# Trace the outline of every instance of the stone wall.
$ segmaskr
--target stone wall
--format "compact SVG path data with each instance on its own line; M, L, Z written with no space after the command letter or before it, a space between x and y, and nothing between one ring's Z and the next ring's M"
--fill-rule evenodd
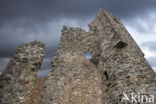
M45 84L46 88L43 104L127 104L131 104L131 101L121 101L124 96L123 91L129 98L131 93L132 93L150 96L150 94L155 95L156 93L156 88L155 73L151 67L145 59L143 53L136 43L125 28L118 18L114 17L109 13L101 9L93 22L89 24L90 32L86 32L79 28L71 28L64 26L60 43L55 53L54 58L52 61L52 68L49 74L48 79ZM85 52L89 52L93 55L91 59L85 59Z
M11 59L6 68L0 77L0 104L38 104L42 101L43 91L43 87L44 79L41 79L37 78L37 70L40 68L42 60L45 55L45 48L44 44L40 42L35 41L30 43L21 45L17 50L14 55Z
M58 47L55 52L54 57L51 63L52 65L49 75L47 79L41 79L36 77L37 71L40 68L42 60L45 55L45 51L44 44L35 41L27 44L21 45L17 50L15 54L0 77L0 103L3 104L70 104L155 104L156 102L150 103L143 103L139 101L139 96L136 100L139 102L135 103L132 103L130 97L132 93L150 97L150 95L156 95L156 87L155 73L144 57L144 54L130 35L118 18L114 17L109 13L101 9L98 14L94 21L89 24L90 31L86 33L83 29L79 28L72 28L64 26L62 30L62 36ZM91 54L91 58L87 59L85 56L86 52ZM125 95L126 93L129 100L124 100L122 103L122 99ZM147 99L143 99L144 101Z
M92 33L98 37L96 39L99 46L98 46L100 51L99 58L98 68L100 72L102 77L103 89L103 93L105 97L107 104L122 104L121 101L123 96L123 92L129 96L130 98L131 94L131 93L135 93L137 95L139 93L143 95L148 95L148 98L150 94L155 95L156 95L156 86L155 73L144 57L144 55L136 43L125 28L118 18L117 18L113 16L109 13L101 9L98 15L94 21L90 24L89 25L90 29L90 33ZM122 103L125 104L125 102Z
M62 31L62 35L60 43L55 53L52 63L52 68L49 75L48 79L46 82L46 90L44 98L44 103L42 104L104 104L101 86L101 79L100 79L98 71L96 67L91 61L86 59L85 56L85 52L89 51L88 50L89 44L87 44L87 41L91 40L92 38L83 30L79 28L69 28L65 26L64 27Z

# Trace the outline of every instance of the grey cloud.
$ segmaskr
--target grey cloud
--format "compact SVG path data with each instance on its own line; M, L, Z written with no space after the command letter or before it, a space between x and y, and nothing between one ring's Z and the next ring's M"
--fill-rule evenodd
M82 27L86 29L89 22L86 20L85 22L78 19L69 19L63 18L65 19L57 19L56 21L52 20L48 22L42 23L35 23L31 26L23 25L28 21L21 21L21 24L20 21L13 21L4 25L0 30L1 35L0 36L0 49L1 47L0 54L0 58L6 58L13 56L13 55L20 44L21 44L36 40L40 41L44 43L46 47L46 58L48 58L52 59L54 52L55 48L56 49L60 39L62 26L65 24L69 26L80 27ZM47 68L42 67L42 70L44 70ZM47 62L50 63L50 62L51 61ZM1 69L3 68L2 66ZM5 64L7 64L6 62Z
M148 58L147 59L151 66L156 66L156 56Z
M156 53L156 42L155 41L151 41L149 42L145 42L141 44L141 47L148 47L151 51L155 51Z
M150 34L154 34L155 32L155 27L156 15L154 10L152 10L146 13L146 11L144 14L140 15L136 16L138 17L134 17L130 19L129 19L126 21L124 21L126 25L127 24L129 26L133 27L134 28L139 32L145 35L148 34L146 35Z
M147 58L147 60L152 67L155 72L156 72L156 56L151 57Z
M138 15L142 12L155 8L155 4L156 2L155 0L145 1L139 0L135 1L125 0L116 0L118 1L110 0L76 0L78 1L68 0L64 1L60 0L26 0L1 0L0 3L0 48L4 50L0 50L0 57L9 57L14 54L13 53L19 44L32 41L35 40L39 40L43 42L47 45L48 49L48 53L51 49L53 51L55 47L56 49L61 34L60 31L62 27L63 23L62 24L58 24L60 20L62 20L68 18L68 20L73 19L76 21L83 21L81 22L80 22L81 26L84 26L83 22L87 25L86 20L93 19L100 8L103 8L118 16L122 18L131 18L131 16Z
M48 76L49 70L51 68L51 64L50 63L52 59L50 58L44 58L40 71L39 69L37 75L40 77L44 77Z
M60 39L62 26L65 24L69 26L71 26L87 28L87 24L90 22L86 20L84 21L83 21L79 19L69 19L63 18L65 19L58 19L52 20L48 22L42 23L35 23L31 25L27 25L27 22L29 21L25 20L25 19L20 22L21 21L13 21L9 23L7 23L1 28L0 29L0 48L3 50L0 50L0 57L8 57L12 56L18 46L19 45L28 42L36 40L38 40L44 43L45 43L48 55L45 56L52 56L54 50L57 46L58 43Z
M145 12L147 10L155 8L156 1L154 0L146 1L148 0L137 0L133 1L127 0L85 0L76 0L78 1L68 0L64 1L60 0L36 0L1 0L0 3L0 8L1 18L14 18L17 16L25 16L28 18L33 18L42 20L46 20L51 18L55 18L59 16L76 17L84 17L93 15L100 9L98 8L103 8L120 17L127 17L128 19L128 16L140 14L141 12Z
M155 10L156 8L155 3L156 5L156 0L133 0L135 1L127 0L0 0L0 55L0 59L3 58L7 58L12 56L16 50L18 46L19 45L28 42L36 40L42 41L46 46L47 51L46 56L46 58L48 58L52 59L53 53L54 55L54 50L57 46L58 45L61 34L61 29L63 25L73 26L78 27L82 27L86 29L87 29L87 24L95 17L97 13L100 8L103 8L109 11L114 15L120 18L125 20L133 18L142 15L150 10ZM40 69L47 70L47 68L43 67ZM3 62L7 63L3 60L0 60L0 63ZM44 63L49 63L49 61L45 61Z
M152 41L148 42L145 42L141 44L141 47L148 47L152 53L152 51L155 52L156 52L156 42ZM146 58L149 63L153 68L156 73L156 56L152 56L147 58Z
M10 59L8 58L0 58L0 72L2 72L6 66L6 63L8 63Z

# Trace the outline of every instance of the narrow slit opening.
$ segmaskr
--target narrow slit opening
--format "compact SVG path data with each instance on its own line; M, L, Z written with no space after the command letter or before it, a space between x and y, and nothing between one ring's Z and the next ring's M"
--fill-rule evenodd
M109 78L107 71L103 71L105 72L103 73L105 77L106 80L110 79Z

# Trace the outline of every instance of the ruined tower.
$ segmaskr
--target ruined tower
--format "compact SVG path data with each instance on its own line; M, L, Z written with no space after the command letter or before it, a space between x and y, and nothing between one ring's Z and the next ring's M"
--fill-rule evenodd
M42 101L43 91L43 87L44 79L41 79L37 78L37 70L40 68L42 60L45 55L45 49L44 44L40 42L35 41L27 44L24 44L20 46L19 47L14 55L11 59L6 68L0 77L0 104L38 104Z
M156 88L155 74L151 67L145 59L144 55L136 43L125 28L118 18L114 17L109 13L101 9L93 22L89 24L90 32L86 32L79 28L71 28L64 26L60 43L55 53L54 57L52 61L52 68L49 74L49 76L45 84L46 88L43 104L124 104L128 103L133 104L130 100L121 101L124 96L123 93L125 93L129 98L131 93L140 93L149 96L149 94L156 95ZM85 53L89 51L92 55L92 59L85 59ZM137 103L140 103L137 97Z
M122 97L123 97L122 93L124 92L130 96L131 93L135 93L135 94L139 93L144 94L149 94L156 95L156 87L155 73L144 57L144 55L136 43L125 28L118 18L117 18L113 16L109 13L101 9L98 15L94 21L90 24L89 23L90 31L91 33L97 36L96 41L97 39L98 46L100 50L99 55L99 59L98 68L101 74L102 74L103 90L107 104L115 104L117 103L121 104ZM106 76L107 74L107 78L105 78Z

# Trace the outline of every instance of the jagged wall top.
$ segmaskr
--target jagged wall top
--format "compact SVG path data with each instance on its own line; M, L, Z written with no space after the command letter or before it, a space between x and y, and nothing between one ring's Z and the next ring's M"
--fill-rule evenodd
M150 93L155 91L154 72L145 59L142 52L138 46L118 18L116 18L109 13L101 9L93 22L88 25L90 29L88 33L83 30L79 28L72 28L64 27L62 33L61 41L56 51L52 64L52 68L49 75L48 79L46 82L46 90L43 104L51 104L55 103L60 104L83 104L87 103L92 104L122 104L120 100L123 95L121 94L124 92L129 94L131 92L143 92L143 90L147 91ZM85 59L84 54L87 51L91 52L93 56L90 60ZM147 85L148 87L143 88Z
M39 104L39 101L40 103L42 99L41 98L43 95L43 86L44 80L37 77L37 71L41 66L42 61L44 56L45 56L45 47L43 43L36 41L25 44L21 45L20 45L18 49L16 51L14 55L11 59L6 68L0 77L0 92L1 94L0 99L0 103L5 104ZM39 92L37 91L36 93L37 88L38 89L42 90ZM32 97L33 95L33 99Z

